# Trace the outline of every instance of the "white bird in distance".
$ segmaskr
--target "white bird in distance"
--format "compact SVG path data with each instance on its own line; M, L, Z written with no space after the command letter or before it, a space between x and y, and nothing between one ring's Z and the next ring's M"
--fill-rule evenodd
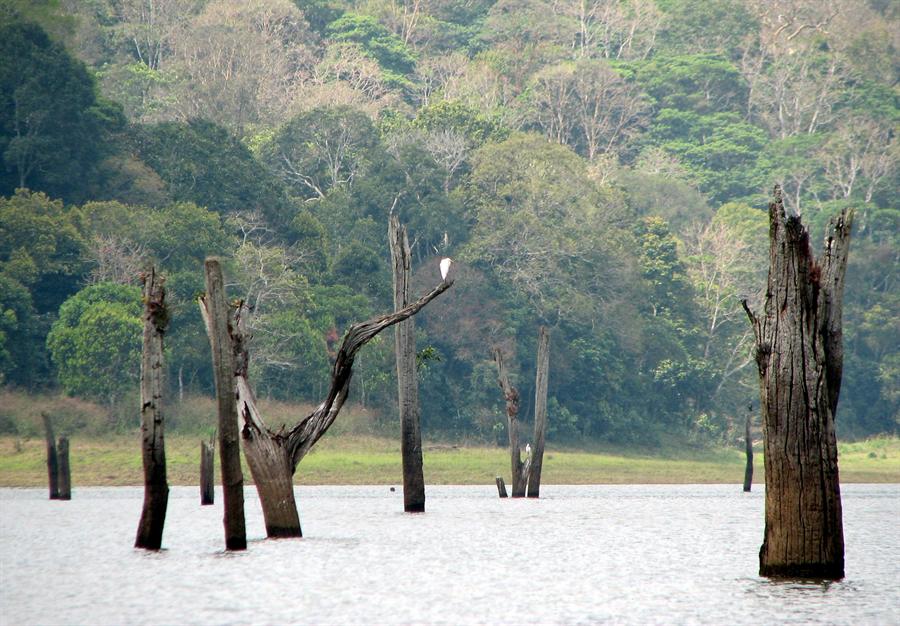
M440 262L440 271L442 280L446 280L452 261L450 258L443 258Z

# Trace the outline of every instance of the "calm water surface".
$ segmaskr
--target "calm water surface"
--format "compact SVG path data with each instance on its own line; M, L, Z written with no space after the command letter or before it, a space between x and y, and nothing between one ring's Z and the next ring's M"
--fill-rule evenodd
M172 488L162 553L149 553L131 548L143 499L141 488L76 488L72 502L50 502L44 490L0 490L0 624L401 624L900 624L900 485L844 485L843 492L847 578L837 583L770 582L757 576L757 554L763 531L763 491L744 494L734 485L645 486L545 486L540 501L499 500L493 487L429 487L426 514L402 514L402 494L383 487L301 487L297 491L305 539L267 541L255 489L246 489L249 550L238 554L223 552L221 491L215 507L200 507L197 488Z

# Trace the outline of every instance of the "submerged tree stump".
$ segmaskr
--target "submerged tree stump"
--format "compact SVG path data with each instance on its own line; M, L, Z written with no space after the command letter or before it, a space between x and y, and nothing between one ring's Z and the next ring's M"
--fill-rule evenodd
M493 356L498 369L498 382L503 392L505 403L507 419L507 428L510 451L512 498L525 497L526 493L528 470L521 458L518 418L519 402L519 392L510 382L501 350L495 346L493 350ZM505 483L499 497L507 497ZM498 476L498 480L502 482L502 478Z
M829 223L822 259L818 263L810 250L808 231L803 227L799 216L786 217L779 187L769 208L770 232L770 261L764 315L755 315L744 300L743 305L754 328L756 340L756 359L759 373L764 444L765 482L765 532L760 554L760 576L841 579L844 574L844 548L835 423L842 373L842 299L853 212L847 209Z
M414 319L410 317L394 326L396 364L398 387L398 400L401 428L401 446L404 504L404 512L425 512L425 491L416 364L416 352ZM400 310L409 304L411 257L406 228L400 224L398 215L392 213L389 218L388 234L393 271L394 310Z
M745 451L746 461L743 488L743 492L750 492L752 487L753 467L753 445L751 433L752 419L752 404L748 407L748 411L745 422Z
M500 476L496 476L496 485L498 490L498 494L500 498L507 498L508 495L504 479Z
M51 417L46 412L41 414L45 432L45 436L47 455L47 464L49 491L49 499L59 499L59 482L58 484L59 472L58 457L55 436L53 430Z
M164 281L152 267L143 277L144 320L140 383L142 456L144 475L144 501L135 541L135 547L156 550L160 550L165 521L169 490L167 482L164 437L164 415L162 407L163 381L163 338L168 322L168 313L165 301Z
M201 505L210 505L214 504L214 441L201 441L200 488L201 486Z
M230 308L226 301L223 276L219 262L215 259L207 259L205 263L206 293L201 299L201 306L207 326L211 349L218 410L218 427L221 473L224 503L224 522L226 550L243 550L247 547L244 509L243 480L240 458L235 377L236 368L231 339Z
M69 459L69 439L66 437L60 437L58 441L58 500L71 500L71 473Z
M528 479L528 485L527 496L533 498L539 497L543 455L544 451L546 432L549 364L549 330L541 325L539 332L536 369L534 435L534 445Z

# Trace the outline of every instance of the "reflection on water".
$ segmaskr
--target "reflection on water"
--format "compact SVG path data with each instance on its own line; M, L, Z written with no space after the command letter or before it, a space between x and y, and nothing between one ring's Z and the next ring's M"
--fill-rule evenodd
M249 550L241 553L223 552L221 491L215 507L200 507L198 488L172 488L162 552L151 553L131 548L142 504L141 488L77 488L71 502L48 501L45 490L0 490L0 624L586 624L606 623L645 624L700 623L733 624L900 624L900 485L842 485L848 578L836 583L770 581L756 577L763 522L762 490L744 495L738 485L621 486L543 486L540 501L500 500L494 487L429 487L426 515L403 515L401 489L392 494L387 487L302 487L297 489L305 539L265 541L261 511L252 488L245 490Z

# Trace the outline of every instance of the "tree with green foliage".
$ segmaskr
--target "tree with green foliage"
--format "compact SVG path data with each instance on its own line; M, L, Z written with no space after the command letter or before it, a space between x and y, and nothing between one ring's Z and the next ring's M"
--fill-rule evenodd
M141 316L142 309L140 289L135 286L100 283L85 288L67 300L60 308L59 318L54 323L47 338L47 344L62 387L68 393L108 403L111 410L126 392L133 391L138 381L142 325Z
M124 126L124 117L117 105L98 97L93 78L84 64L70 56L60 44L53 41L39 26L29 23L0 23L0 154L0 195L11 195L16 188L29 187L72 201L84 199L90 181L96 177L99 164L109 151L110 134Z

